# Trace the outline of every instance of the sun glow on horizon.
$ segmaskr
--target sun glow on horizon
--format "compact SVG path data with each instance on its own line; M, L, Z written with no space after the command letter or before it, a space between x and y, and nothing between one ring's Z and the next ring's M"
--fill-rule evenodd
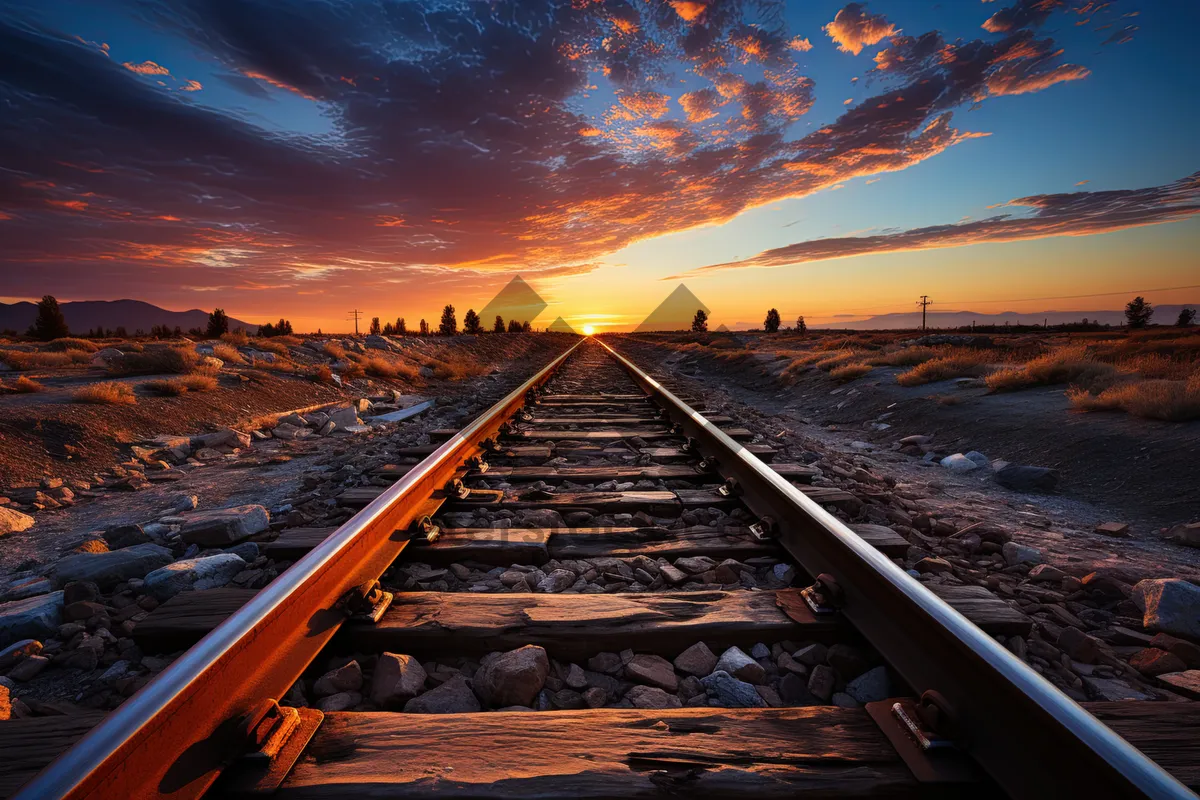
M583 332L586 336L590 336L594 335L595 329L593 325L585 325L583 328Z

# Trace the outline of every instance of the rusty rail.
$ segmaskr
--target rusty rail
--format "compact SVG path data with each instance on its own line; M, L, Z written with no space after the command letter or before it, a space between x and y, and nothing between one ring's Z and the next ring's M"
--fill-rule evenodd
M741 500L756 516L773 520L781 544L811 575L832 574L844 596L839 610L918 694L933 689L947 699L957 718L958 740L970 756L1013 797L1114 797L1191 798L1196 796L1147 757L1090 714L800 491L609 345L600 342L695 443L700 454L713 461L720 476L733 480Z
M227 619L21 789L16 798L193 798L204 794L239 748L238 723L260 702L282 696L347 618L338 602L355 588L378 578L403 550L423 504L450 481L483 440L496 434L501 424L523 407L528 392L544 383L579 345L582 339L438 449Z

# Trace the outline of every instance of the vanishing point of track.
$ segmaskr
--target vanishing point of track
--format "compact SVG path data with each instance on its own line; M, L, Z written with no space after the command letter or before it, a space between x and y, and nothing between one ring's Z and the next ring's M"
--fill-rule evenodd
M394 469L390 488L362 493L363 509L336 530L284 532L279 541L298 556L291 568L258 593L181 596L186 613L152 615L143 624L190 646L182 656L24 787L19 797L183 797L275 794L281 797L606 797L681 794L721 798L747 791L767 797L962 794L997 796L1184 797L1191 793L1152 761L1032 671L954 606L912 579L893 559L896 542L865 540L823 508L820 488L799 485L811 471L802 465L767 464L772 452L729 419L696 411L606 345L585 338L476 420L438 445L413 449L421 463ZM407 652L425 658L469 656L535 644L562 661L584 661L600 652L635 651L673 658L695 642L747 648L760 641L842 641L859 641L888 665L895 697L851 709L827 704L754 708L597 708L528 712L487 711L436 716L387 711L330 713L279 705L293 683L332 650ZM435 563L521 550L556 558L624 559L639 553L751 558L771 554L794 561L807 588L677 590L660 578L645 594L391 592L378 580L405 558ZM619 527L547 530L438 527L433 520L483 507L619 516ZM721 530L662 524L686 510L724 509L743 524ZM645 490L573 491L573 486L615 482L674 487Z

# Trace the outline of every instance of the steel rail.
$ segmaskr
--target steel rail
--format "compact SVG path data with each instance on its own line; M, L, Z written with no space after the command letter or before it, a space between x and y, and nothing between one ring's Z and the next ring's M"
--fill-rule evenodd
M402 551L409 537L408 529L424 502L443 487L484 439L488 437L524 405L527 392L545 382L581 343L582 339L439 448L256 595L41 772L14 796L23 800L58 798L189 798L202 796L240 746L234 731L240 718L263 699L282 697L347 617L336 605L343 596L365 582L377 579Z
M782 546L812 575L832 574L846 598L841 612L918 694L931 689L941 693L955 711L964 749L1010 796L1022 798L1108 797L1194 798L1192 791L1090 714L890 560L609 345L600 342L698 446L702 455L716 459L715 469L722 477L736 480L741 501L758 516L774 519Z

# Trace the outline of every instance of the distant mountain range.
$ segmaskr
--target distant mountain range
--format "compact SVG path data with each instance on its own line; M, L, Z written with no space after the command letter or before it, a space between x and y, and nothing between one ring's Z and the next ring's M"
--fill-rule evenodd
M139 329L148 333L153 326L165 325L171 328L179 327L185 332L192 328L206 328L210 312L196 309L185 311L170 311L145 302L127 299L112 301L87 301L61 302L60 306L72 334L83 334L100 327L113 330L123 326L130 335ZM36 303L19 302L12 304L0 303L0 330L13 330L23 334L34 322L37 312ZM250 332L257 330L257 324L229 318L230 330L241 327Z
M1125 322L1124 310L1070 311L1052 311L1004 312L991 314L968 311L948 312L928 312L926 322L928 328L956 328L977 325L1041 325L1047 322L1051 325L1075 323L1087 317L1089 321L1118 326ZM809 323L808 327L814 329L846 329L859 330L916 329L922 326L922 314L918 311L894 313L861 318L856 315L838 315L844 320L822 323ZM1169 325L1175 322L1181 309L1186 307L1200 310L1200 302L1177 305L1155 305L1151 323ZM736 330L761 329L762 323L738 321L732 326ZM784 325L794 325L794 318L785 317Z

